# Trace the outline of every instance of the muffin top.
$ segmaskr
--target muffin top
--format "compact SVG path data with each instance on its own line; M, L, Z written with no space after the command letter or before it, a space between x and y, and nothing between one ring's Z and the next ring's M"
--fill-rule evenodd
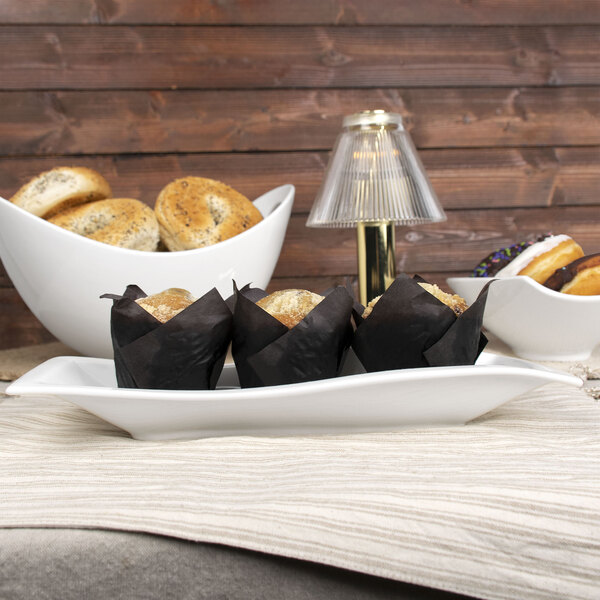
M163 324L192 304L196 299L187 290L179 288L170 288L159 293L142 298L137 299L136 302L138 304Z
M420 286L454 311L457 316L461 315L468 307L466 301L461 297L459 295L446 293L435 284L419 282ZM371 313L376 303L382 297L380 295L370 301L367 305L362 315L363 318L367 318Z
M324 299L324 297L306 290L296 289L287 289L274 292L258 301L256 304L290 329L297 325L300 321L304 319L311 310Z

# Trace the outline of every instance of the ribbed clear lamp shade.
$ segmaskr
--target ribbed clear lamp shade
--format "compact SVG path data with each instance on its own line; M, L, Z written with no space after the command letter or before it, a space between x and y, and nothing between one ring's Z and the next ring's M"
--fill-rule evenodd
M336 141L321 187L312 207L306 225L310 227L352 227L359 223L376 224L387 222L399 225L411 225L444 221L446 217L431 185L408 132L404 129L400 115L378 110L358 113L345 118L342 131Z

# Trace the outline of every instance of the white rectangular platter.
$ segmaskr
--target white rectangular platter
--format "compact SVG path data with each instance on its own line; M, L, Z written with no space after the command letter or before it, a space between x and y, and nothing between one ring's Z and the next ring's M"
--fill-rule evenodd
M60 397L143 440L189 439L233 435L300 435L395 431L410 427L461 425L492 410L510 399L550 382L581 386L582 382L579 378L521 360L503 357L483 352L474 366L440 367L349 374L333 379L271 387L240 389L234 365L226 364L215 391L178 391L117 388L113 360L84 357L56 357L38 366L11 384L5 392L10 395ZM357 366L350 359L346 372Z

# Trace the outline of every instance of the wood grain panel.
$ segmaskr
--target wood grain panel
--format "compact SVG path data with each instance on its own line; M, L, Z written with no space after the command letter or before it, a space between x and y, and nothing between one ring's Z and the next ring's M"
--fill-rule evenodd
M32 345L52 341L56 339L43 326L29 310L14 288L0 288L0 305L2 309L0 313L0 349Z
M279 0L255 0L251 2L231 0L171 0L167 3L163 0L29 0L25 2L0 1L0 22L10 23L117 24L187 24L258 25L274 24L389 25L393 24L402 25L497 25L550 24L554 23L581 24L600 23L600 3L596 0L494 0L471 2L457 0L428 0L422 3L411 0L302 0L298 2L283 2Z
M487 88L450 89L302 90L213 91L27 92L0 92L0 155L89 154L329 150L340 130L344 116L366 108L380 108L402 114L406 126L418 148L443 148L509 146L579 146L600 144L600 87L580 88L491 89Z
M161 187L175 178L194 173L224 180L252 198L278 185L292 182L297 188L294 212L270 290L299 286L317 291L339 284L356 288L356 231L306 229L305 223L344 116L371 107L401 113L449 218L446 223L397 229L398 270L421 274L444 288L449 274L466 274L489 252L535 233L552 230L571 234L589 253L600 252L600 35L600 0L304 0L298 3L275 0L0 0L0 195L11 196L27 178L60 164L77 164L95 168L108 178L116 195L139 197L151 206ZM25 306L0 263L0 348L38 343L54 339Z
M598 178L600 174L600 148L593 148L588 156L589 160L586 167L584 157L588 149L576 148L558 148L554 154L561 166L557 184L552 193L552 204L563 205L582 203L600 205L600 182ZM598 224L600 238L600 223L596 217Z
M467 86L592 85L600 83L600 39L594 26L541 27L233 27L31 26L3 26L0 42L0 78L4 89L25 89L54 88L85 89L197 88L210 89L307 87L312 88L350 87L355 88L411 86Z
M506 246L533 235L550 231L571 235L582 247L587 254L600 252L600 238L598 234L598 208L590 207L473 210L448 212L448 222L411 228L397 228L397 271L416 272L446 272L469 271L484 257L496 249ZM292 217L279 261L275 273L275 277L309 277L356 273L356 234L354 229L310 229L305 226L306 219L302 214Z
M598 204L600 185L600 147L584 148L509 148L424 150L420 154L435 190L445 209L523 207L558 205ZM6 158L0 161L0 195L9 198L27 180L41 172L60 165L79 165L96 169L108 179L115 195L140 198L151 206L163 186L173 179L193 174L225 181L252 199L283 183L293 183L296 188L294 212L305 213L309 211L321 183L328 157L326 152L275 153L148 155L68 157Z

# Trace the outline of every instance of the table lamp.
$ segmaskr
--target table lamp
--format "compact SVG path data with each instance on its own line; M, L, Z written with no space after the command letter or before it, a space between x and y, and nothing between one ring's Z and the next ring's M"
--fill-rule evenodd
M359 300L364 305L384 292L396 277L395 244L395 225L411 225L445 221L446 217L431 185L408 132L404 129L401 115L380 110L368 110L344 117L342 132L337 139L320 188L306 223L307 227L357 227Z

